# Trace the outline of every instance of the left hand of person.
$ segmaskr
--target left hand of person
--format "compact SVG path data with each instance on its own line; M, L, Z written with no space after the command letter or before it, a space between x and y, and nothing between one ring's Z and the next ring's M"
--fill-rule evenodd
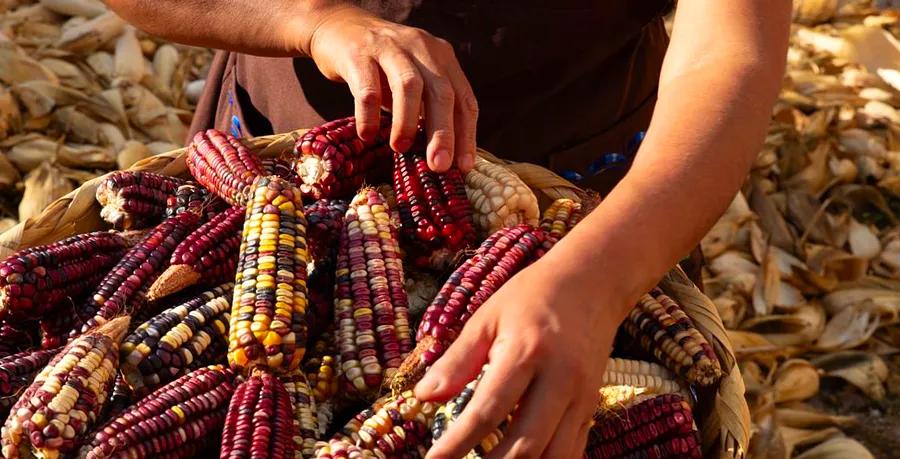
M416 397L425 400L445 400L453 396L478 375L485 363L489 364L469 404L458 419L433 446L427 455L428 459L453 459L462 457L512 413L513 419L503 440L490 454L489 458L529 457L566 458L580 457L585 446L592 416L596 407L598 389L620 319L615 311L622 311L624 302L596 283L600 273L594 273L595 280L589 284L574 278L558 267L540 260L513 277L485 302L464 327L459 337L425 375L415 388Z

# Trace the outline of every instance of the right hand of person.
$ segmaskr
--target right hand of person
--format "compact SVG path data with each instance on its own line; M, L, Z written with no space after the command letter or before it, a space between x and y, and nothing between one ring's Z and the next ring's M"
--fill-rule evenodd
M473 91L449 43L423 30L386 21L360 8L344 4L331 7L322 14L311 31L305 50L328 79L347 82L354 97L358 134L364 140L371 140L378 131L381 106L388 107L392 113L390 144L395 151L404 152L412 146L420 116L424 118L428 166L436 172L446 171L454 162L465 173L474 166L478 107Z

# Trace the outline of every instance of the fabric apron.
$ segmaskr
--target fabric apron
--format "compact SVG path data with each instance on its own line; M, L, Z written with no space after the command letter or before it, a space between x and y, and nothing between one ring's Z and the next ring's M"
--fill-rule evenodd
M631 161L629 141L647 128L652 114L662 62L669 41L662 18L672 7L671 0L632 0L628 1L560 0L551 2L535 0L397 0L383 1L361 0L356 3L384 18L423 29L450 42L478 100L480 110L477 131L477 145L505 159L539 164L576 181L579 186L607 194L626 172ZM311 59L271 58L221 51L214 58L190 130L191 135L200 129L217 128L239 137L267 135L316 125L353 114L353 99L345 84L329 81L320 73ZM702 256L697 249L681 264L698 286ZM605 169L610 159L619 161Z

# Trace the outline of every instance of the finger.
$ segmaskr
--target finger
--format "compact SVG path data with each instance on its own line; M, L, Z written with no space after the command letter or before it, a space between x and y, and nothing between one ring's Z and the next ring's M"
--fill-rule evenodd
M590 424L590 419L596 403L589 402L580 404L573 403L566 409L565 414L552 437L544 453L544 457L548 459L566 459L574 457L580 457L584 448L584 444L579 444L578 439L584 430L585 436ZM583 405L587 404L587 410Z
M584 424L579 428L579 432L574 442L571 446L570 453L565 457L572 458L579 458L583 457L585 453L589 434L593 426L592 421Z
M546 371L540 374L528 389L515 414L508 431L498 446L490 453L489 458L522 457L542 457L556 430L567 422L564 418L565 411L570 405L565 388L569 385L559 372ZM568 426L576 430L581 421L576 421L574 426Z
M468 80L465 76L457 61L453 60L450 73L450 80L455 93L454 116L455 147L454 156L457 166L465 173L473 168L476 151L476 130L478 114L478 106L474 93Z
M429 167L436 172L445 172L453 163L454 141L454 106L455 96L452 84L437 70L439 67L426 58L424 64L422 60L417 60L417 64L426 84L423 95L425 110L425 127L427 143L426 156Z
M408 150L412 144L415 137L418 122L424 82L418 69L405 53L399 50L384 51L379 57L379 63L387 78L392 100L392 124L390 144L395 151L404 152Z
M421 400L435 400L442 401L451 397L461 391L463 387L476 377L486 361L491 346L493 335L492 331L486 326L485 321L479 321L475 315L467 324L460 335L426 373L420 382L415 386L415 396Z
M426 459L455 459L461 457L490 433L497 428L513 409L531 381L534 374L532 365L521 363L517 357L521 355L511 341L494 341L490 354L490 364L475 390L471 400L456 422L451 425L444 434L432 447L427 454Z
M380 70L376 62L367 56L350 62L348 70L346 80L354 99L354 109L358 136L365 141L373 141L380 128L380 113L381 97Z

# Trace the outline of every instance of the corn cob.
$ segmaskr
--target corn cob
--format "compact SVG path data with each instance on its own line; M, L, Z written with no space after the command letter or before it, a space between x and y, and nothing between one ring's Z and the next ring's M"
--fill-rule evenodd
M431 431L433 441L437 441L460 416L470 401L484 373L483 369L476 378L467 384L459 394L438 408L434 420ZM486 457L502 440L510 418L509 416L494 431L482 439L478 445L467 453L465 459L477 459Z
M448 279L426 311L418 327L416 348L405 360L399 374L391 384L395 391L407 388L421 377L427 367L433 364L456 338L466 322L491 295L520 270L539 258L550 248L553 241L543 230L525 225L520 225L513 227L503 228L484 241L473 257L464 262Z
M233 280L238 258L238 251L241 240L241 229L245 216L245 209L238 207L232 207L214 216L187 236L175 247L169 260L169 265L149 287L146 296L148 301L153 301L179 291L192 285L213 286Z
M388 145L390 121L387 117L382 117L380 130L373 141L365 142L357 136L355 118L349 117L328 122L310 130L299 139L295 147L296 160L293 167L303 183L301 187L303 193L316 199L349 196L361 187L365 181L378 182L389 177L392 151Z
M167 197L165 217L170 217L182 212L190 211L203 217L203 221L207 221L217 214L226 210L231 207L223 200L217 196L210 194L208 190L194 183L187 183L178 187L175 192Z
M114 232L99 231L74 236L52 244L25 249L10 256L0 263L0 317L9 316L15 319L39 319L58 309L62 304L80 300L103 279L107 271L121 259L133 241Z
M307 336L307 273L308 253L306 243L306 225L299 189L283 179L272 176L257 180L252 191L252 201L248 206L242 234L230 322L228 360L232 368L244 371L260 365L287 374L298 367L304 355Z
M474 167L465 177L467 196L472 203L476 227L484 234L491 234L503 227L508 227L520 224L538 225L540 216L537 198L524 182L512 171L501 165L492 163L477 156Z
M358 458L415 457L424 457L431 443L430 432L435 417L436 405L430 402L421 402L414 397L411 390L362 411L347 423L344 428L327 442L318 443L315 457L319 459L334 459L351 457Z
M223 345L227 340L230 303L234 284L227 283L203 293L162 312L140 326L125 339L120 348L121 371L129 385L139 397L184 374L193 366L203 366L213 364L224 358L226 353ZM209 349L220 353L206 354Z
M261 160L260 164L266 176L275 175L286 180L290 181L298 186L302 184L292 168L290 162L280 158L267 158Z
M343 224L343 220L348 204L344 201L323 199L306 206L304 210L308 225L307 230L307 238L311 260L308 269L309 280L308 284L310 308L308 314L310 336L319 336L333 321L333 314L335 275L335 261L340 234Z
M547 231L550 236L559 239L569 232L583 217L581 204L566 198L562 198L555 200L544 213L540 225L543 230Z
M184 180L176 178L153 173L136 171L118 171L110 174L99 184L96 193L96 198L102 207L101 217L118 229L133 229L152 227L165 217L167 199L179 186L185 184Z
M134 399L134 395L121 373L118 373L114 382L103 418L104 419L109 419L117 417L133 404Z
M257 178L265 175L259 160L240 140L232 136L213 129L197 132L188 148L186 163L193 177L203 186L233 206L245 206L250 198L252 182Z
M0 358L0 418L5 419L20 390L30 384L38 372L58 353L59 349L38 350L32 349Z
M127 310L130 314L139 312L144 303L146 290L166 267L170 255L176 246L197 226L199 218L196 214L185 212L169 218L150 231L138 244L131 248L103 279L100 284L79 312L78 319L85 324L74 329L70 337L109 320Z
M690 407L686 401L678 394L664 394L644 398L633 404L613 410L601 410L594 416L595 423L589 434L588 446L583 457L588 458L661 458L666 457L701 458L699 437Z
M3 456L9 459L24 457L56 458L74 452L79 445L79 438L90 430L105 405L108 393L114 381L118 355L118 345L128 329L129 317L115 318L99 328L93 329L71 342L51 360L12 408L11 413L0 434Z
M76 324L68 310L58 310L53 314L46 316L39 321L39 328L41 341L40 344L41 349L51 349L58 348L66 344Z
M443 268L455 253L475 243L475 232L472 214L472 207L467 197L462 173L457 168L452 168L445 173L439 174L430 170L423 154L409 152L394 154L393 183L401 225L401 233L416 251L415 266Z
M601 382L599 403L600 407L610 407L623 404L641 395L675 393L683 396L686 400L690 400L690 391L675 379L675 375L663 366L650 362L617 358L609 358Z
M297 435L294 431L293 414L290 395L281 381L269 373L255 369L249 378L237 387L228 407L222 438L220 458L283 459L296 457L296 445L292 439Z
M15 354L32 346L32 337L28 332L7 323L3 323L0 327L0 358Z
M679 305L657 288L642 297L630 313L623 325L625 332L638 342L644 350L653 354L659 361L676 374L684 378L690 383L705 387L714 384L723 375L718 359L709 343L697 329Z
M340 239L336 273L335 304L337 344L341 360L340 379L348 391L362 394L377 391L385 380L390 380L405 356L413 348L407 313L408 306L404 285L403 265L398 253L397 229L391 220L391 210L386 207L383 197L372 188L362 190L352 201L345 217Z
M223 426L230 395L234 390L234 374L222 364L198 369L160 388L98 429L89 438L90 442L81 449L79 457L89 459L116 458L159 458L172 459L193 457L208 445L208 437L214 437Z
M309 383L301 370L290 375L286 375L279 378L284 385L290 398L292 407L294 431L293 441L295 445L295 459L300 459L313 456L315 452L315 446L320 434L318 419L316 415L317 407Z
M333 337L331 333L325 333L318 339L309 351L309 356L304 362L303 367L309 384L316 402L321 403L329 400L337 393L336 362Z

